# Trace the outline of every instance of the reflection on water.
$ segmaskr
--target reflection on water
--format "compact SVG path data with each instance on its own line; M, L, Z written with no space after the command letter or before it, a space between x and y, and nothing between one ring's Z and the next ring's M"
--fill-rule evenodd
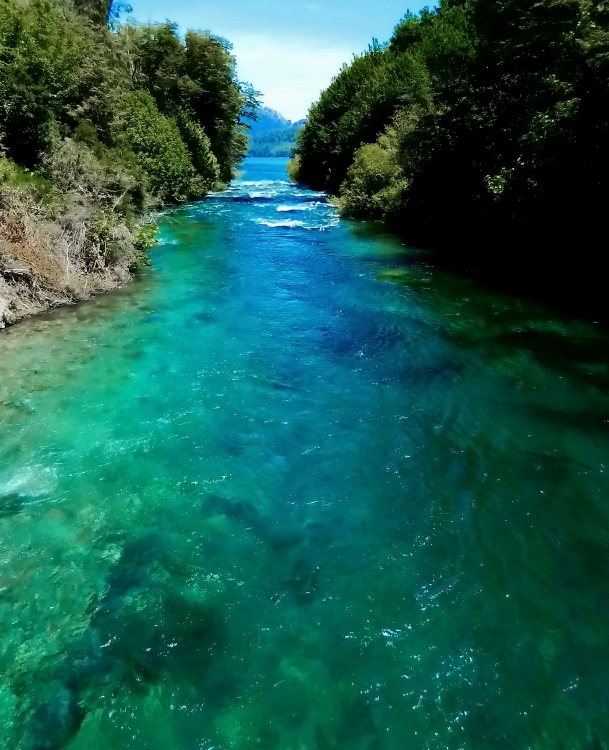
M609 740L607 655L609 553L608 459L609 383L607 338L599 326L566 320L548 309L497 295L426 265L426 258L376 230L340 221L323 197L288 185L282 160L249 160L244 179L222 194L165 214L153 267L131 286L90 303L25 322L0 335L0 747L28 750L171 749L360 750L531 748L603 748Z

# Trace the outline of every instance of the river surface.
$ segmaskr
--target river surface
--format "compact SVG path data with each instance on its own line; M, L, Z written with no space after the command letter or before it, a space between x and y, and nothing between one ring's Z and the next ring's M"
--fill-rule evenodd
M225 192L164 214L152 265L134 284L91 302L24 322L0 335L0 745L3 750L498 750L608 748L609 740L609 341L599 324L573 321L548 308L497 294L431 267L422 256L370 225L342 222L323 196L289 185L283 160L247 160L244 177Z

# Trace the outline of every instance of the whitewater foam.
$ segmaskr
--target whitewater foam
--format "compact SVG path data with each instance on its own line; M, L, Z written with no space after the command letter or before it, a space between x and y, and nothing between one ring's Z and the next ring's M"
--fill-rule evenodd
M266 219L259 218L255 219L255 223L273 228L294 228L299 227L306 228L306 224L304 222L295 220L275 221L271 221Z
M322 204L316 203L306 203L299 205L282 205L277 207L277 212L300 212L314 210L317 206Z

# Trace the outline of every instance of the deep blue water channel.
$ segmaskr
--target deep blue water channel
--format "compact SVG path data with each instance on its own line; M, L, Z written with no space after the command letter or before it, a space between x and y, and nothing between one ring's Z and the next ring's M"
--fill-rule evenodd
M547 307L507 297L432 267L425 258L375 226L342 221L323 196L288 184L284 160L247 160L244 177L225 192L163 214L152 266L132 284L116 293L19 324L0 335L0 747L9 750L542 750L609 748L609 352L607 335L599 325L572 320Z

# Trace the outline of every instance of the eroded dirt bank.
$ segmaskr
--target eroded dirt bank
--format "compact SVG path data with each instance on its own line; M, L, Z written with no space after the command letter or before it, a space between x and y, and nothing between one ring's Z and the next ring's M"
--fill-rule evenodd
M47 211L25 194L12 191L0 191L0 329L13 324L24 318L57 306L74 303L125 284L132 277L132 272L141 260L141 254L135 244L133 235L126 226L116 224L105 227L98 216L92 216L87 207L75 205L67 211L54 213Z

